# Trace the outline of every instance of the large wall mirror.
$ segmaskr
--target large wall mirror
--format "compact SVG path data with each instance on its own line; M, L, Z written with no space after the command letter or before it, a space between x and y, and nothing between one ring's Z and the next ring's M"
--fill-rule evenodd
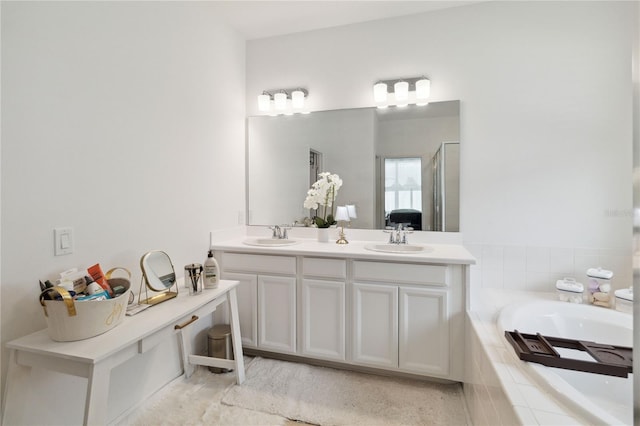
M460 120L459 101L433 102L425 106L391 107L384 109L366 108L324 111L286 116L257 116L247 118L247 217L249 225L300 224L313 213L302 206L307 192L319 172L326 171L338 174L344 182L336 201L337 205L354 204L357 210L357 219L351 224L354 228L379 229L394 223L409 223L417 230L459 232L459 136Z

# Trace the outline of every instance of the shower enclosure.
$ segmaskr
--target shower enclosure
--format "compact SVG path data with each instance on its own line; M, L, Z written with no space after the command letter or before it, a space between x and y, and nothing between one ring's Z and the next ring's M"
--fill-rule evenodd
M433 182L432 231L444 231L455 232L459 231L459 160L459 142L443 142L435 154L432 160Z

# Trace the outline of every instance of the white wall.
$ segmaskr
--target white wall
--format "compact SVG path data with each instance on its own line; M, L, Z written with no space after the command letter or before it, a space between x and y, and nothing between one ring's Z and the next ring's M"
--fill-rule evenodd
M511 262L511 246L517 251L518 288L548 289L560 269L582 272L584 264L593 266L612 257L614 265L607 264L627 286L630 281L631 173L631 54L636 5L632 2L488 2L419 15L251 41L247 45L247 114L257 114L256 96L265 88L301 86L309 88L308 108L318 110L372 106L372 84L377 80L426 74L432 80L432 101L461 100L461 231L481 262L484 248L499 247L494 256L497 283L489 280L482 285L514 287L504 273ZM562 248L567 263L553 269L551 265L554 248Z
M218 21L212 6L205 3L130 2L2 2L2 246L1 283L2 301L1 334L3 343L46 326L38 301L38 280L49 278L70 267L86 267L98 262L105 268L124 266L133 272L132 283L137 291L141 273L138 265L141 255L152 249L163 249L170 255L180 276L186 263L205 261L210 230L238 225L238 214L244 212L244 126L245 42L234 31ZM74 227L75 253L57 258L53 254L53 227L68 226ZM2 371L6 373L6 355L3 351Z

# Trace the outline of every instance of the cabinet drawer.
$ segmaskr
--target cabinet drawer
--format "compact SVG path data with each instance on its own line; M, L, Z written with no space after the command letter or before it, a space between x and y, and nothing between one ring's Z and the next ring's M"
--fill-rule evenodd
M222 258L222 269L225 271L237 271L261 273L272 273L290 275L295 275L296 271L296 257L288 256L259 255L232 253L223 253Z
M309 258L305 257L303 260L303 274L306 276L324 277L333 278L346 278L346 261L339 259Z
M448 286L448 267L439 265L423 265L396 263L376 262L354 261L354 279L358 280L377 281L402 284L402 283L444 286Z

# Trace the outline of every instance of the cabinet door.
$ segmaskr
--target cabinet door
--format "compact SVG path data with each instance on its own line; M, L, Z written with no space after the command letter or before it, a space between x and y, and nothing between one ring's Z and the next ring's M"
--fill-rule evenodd
M252 274L230 273L224 273L224 279L240 281L240 283L237 289L237 299L239 316L240 328L242 339L242 343L244 347L249 347L256 348L258 343L257 312L258 312L257 293L257 276Z
M400 305L399 368L404 371L415 373L425 373L445 376L449 374L449 332L447 292L443 290L420 288L400 287Z
M302 354L316 358L345 361L345 282L304 279L302 285Z
M398 286L353 283L353 303L352 361L356 364L394 368L398 367Z
M292 277L279 277L258 275L258 322L259 326L258 345L260 349L269 350L285 353L296 353L296 279Z

